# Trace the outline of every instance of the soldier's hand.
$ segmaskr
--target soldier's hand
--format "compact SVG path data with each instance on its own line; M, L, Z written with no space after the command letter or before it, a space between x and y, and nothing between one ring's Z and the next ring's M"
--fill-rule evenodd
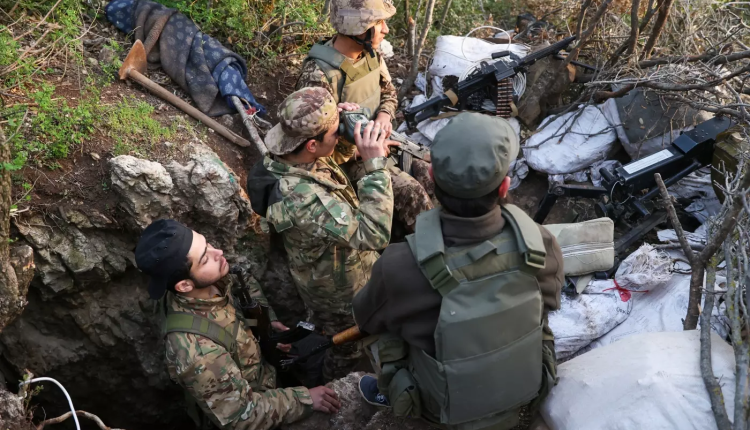
M333 414L337 413L341 406L336 393L330 388L323 386L318 386L309 390L313 403L313 410Z
M378 124L380 124L381 128L387 139L390 135L393 127L391 121L391 115L386 112L379 112L374 121Z
M277 332L281 332L290 330L289 329L289 328L279 321L275 321L271 322L271 324L272 328Z
M343 110L350 111L354 111L359 109L360 107L358 104L354 103L344 102L346 103L339 103L337 106L338 111L340 112Z
M354 134L355 144L363 161L367 161L369 159L386 156L385 133L381 133L381 126L377 123L371 120L366 126L362 134L360 131L363 123L359 122L355 125Z

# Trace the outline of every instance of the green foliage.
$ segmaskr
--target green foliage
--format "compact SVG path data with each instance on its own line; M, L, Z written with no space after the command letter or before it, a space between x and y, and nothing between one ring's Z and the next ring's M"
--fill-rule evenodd
M298 32L303 31L310 36L299 39L300 45L304 46L314 41L315 35L332 32L326 20L318 20L325 0L213 0L213 6L209 9L205 0L192 1L174 0L161 0L160 3L178 10L190 18L206 33L216 38L242 56L260 57L268 52L269 40L261 32L269 33L273 28L286 23L299 21L305 24L286 28L285 32L291 31ZM278 39L280 34L276 33L271 38Z
M114 108L106 113L103 125L108 128L109 134L115 141L114 155L126 154L137 150L139 143L147 143L152 145L162 139L172 138L176 131L176 124L169 128L165 127L158 121L150 117L155 109L149 104L131 97L124 97Z
M447 0L438 0L435 5L433 15L433 24L428 35L428 43L440 35L465 35L472 30L483 25L489 25L508 30L514 29L516 16L525 11L526 4L524 0L452 0L451 5L441 30L436 25L442 17ZM407 33L406 22L406 1L396 1L397 13L388 23L392 30L390 34L403 36ZM426 1L409 0L410 8L409 13L417 22L417 38L422 30ZM398 46L395 40L390 41ZM417 11L418 6L422 7ZM403 42L407 38L403 37Z

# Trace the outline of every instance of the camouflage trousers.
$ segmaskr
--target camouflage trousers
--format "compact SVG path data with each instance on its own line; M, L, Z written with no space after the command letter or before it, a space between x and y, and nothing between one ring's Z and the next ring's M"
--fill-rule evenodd
M363 356L357 342L351 342L346 344L335 346L327 350L323 363L323 377L325 382L329 382L335 379L342 378L349 374ZM310 311L310 322L314 323L318 329L322 330L326 335L330 336L334 335L351 327L356 324L352 314L344 314L316 311Z
M413 161L412 168L419 172L420 181L396 167L393 157L388 160L387 168L391 176L394 198L394 217L403 224L407 234L413 233L417 216L421 213L432 209L434 205L426 188L432 189L434 195L434 185L428 174L428 163L418 159ZM356 182L365 175L364 164L361 160L347 162L341 166L353 184L356 190Z

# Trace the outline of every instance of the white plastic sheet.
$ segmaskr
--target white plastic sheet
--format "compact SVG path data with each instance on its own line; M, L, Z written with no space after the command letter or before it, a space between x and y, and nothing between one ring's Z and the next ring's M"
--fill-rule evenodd
M610 345L576 357L558 366L557 372L559 381L541 407L541 413L551 430L687 430L691 429L704 430L716 429L708 395L700 373L699 360L699 331L680 331L672 333L652 333L635 335ZM712 368L722 388L729 417L733 417L734 379L735 362L732 348L716 335L712 335Z
M492 53L509 50L520 57L525 56L530 49L524 45L516 44L494 44L477 38L445 35L437 38L433 57L428 70L430 76L437 76L441 77L450 76L460 77L468 70L476 65L479 61L486 60L491 61Z
M585 106L583 112L577 111L562 115L550 122L552 116L545 119L536 133L529 138L523 150L527 162L532 169L549 174L560 174L573 173L589 167L595 163L605 159L614 149L617 137L615 132L600 110L594 106Z

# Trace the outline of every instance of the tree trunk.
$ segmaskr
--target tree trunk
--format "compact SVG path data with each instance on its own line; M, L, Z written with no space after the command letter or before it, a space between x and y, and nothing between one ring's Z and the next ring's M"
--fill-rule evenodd
M670 10L674 0L665 0L660 4L659 12L650 36L641 55L641 61L649 58L654 47L665 25L670 12Z
M419 60L431 25L433 12L435 4L435 0L428 0L425 11L423 28L419 39L416 43L410 72L404 83L399 90L398 99L401 100L414 83L419 70Z
M10 221L12 201L11 192L11 175L9 170L2 167L10 163L11 158L10 149L10 143L6 141L2 129L0 129L0 331L21 313L26 304L26 295L30 281L33 276L33 252L29 246L16 247L11 251L10 244Z
M449 11L452 4L452 0L447 0L446 4L445 5L439 22L437 26L438 30L442 30L443 27Z

